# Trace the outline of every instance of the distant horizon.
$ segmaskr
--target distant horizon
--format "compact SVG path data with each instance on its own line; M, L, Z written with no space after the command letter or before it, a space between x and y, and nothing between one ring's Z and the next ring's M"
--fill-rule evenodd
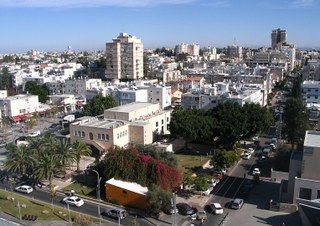
M85 51L104 50L106 42L110 42L122 32L135 36L140 39L146 49L165 47L172 48L181 43L196 43L203 47L209 46L221 48L234 44L247 48L271 47L271 31L278 28L286 30L288 35L288 42L296 45L298 49L320 49L320 31L318 27L318 14L320 7L319 1L313 0L263 0L259 1L253 0L240 1L236 0L91 0L0 0L0 18L2 22L2 34L0 38L0 54L23 53L32 50L36 50L45 52L66 51L68 46L72 46L73 51Z

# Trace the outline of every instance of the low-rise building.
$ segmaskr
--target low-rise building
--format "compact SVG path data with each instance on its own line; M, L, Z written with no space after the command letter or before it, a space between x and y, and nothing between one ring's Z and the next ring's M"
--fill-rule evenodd
M171 111L162 110L159 104L145 103L141 103L137 102L105 110L103 117L83 117L70 124L70 136L71 142L78 140L82 141L97 148L99 150L99 154L102 154L112 147L116 145L120 147L125 147L131 143L137 143L145 145L150 144L161 135L169 134L169 127L171 115Z

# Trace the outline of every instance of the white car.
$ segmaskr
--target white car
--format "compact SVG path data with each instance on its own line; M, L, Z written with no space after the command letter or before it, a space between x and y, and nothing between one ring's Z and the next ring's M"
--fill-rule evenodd
M30 186L26 185L22 185L17 187L13 190L23 193L30 194L32 191L33 193L33 188Z
M260 172L259 168L254 168L252 172L253 177L254 176L256 175L260 176Z
M251 154L253 154L254 153L254 149L252 148L248 148L246 151Z
M36 131L34 131L28 134L27 136L30 137L35 137L40 135L40 131L38 130Z
M233 200L231 206L232 209L241 209L244 203L244 200L239 198L237 198Z
M249 153L244 153L242 156L243 159L249 160L251 158L251 154Z
M62 203L63 203L76 206L79 207L83 205L84 203L84 201L80 198L76 196L67 196L69 197L65 197L62 201Z
M223 214L223 209L220 203L212 203L211 202L210 207L214 213L215 214Z

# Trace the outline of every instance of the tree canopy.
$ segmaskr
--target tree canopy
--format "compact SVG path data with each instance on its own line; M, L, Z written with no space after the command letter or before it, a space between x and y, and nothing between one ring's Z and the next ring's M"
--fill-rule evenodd
M39 85L34 81L27 81L25 87L25 91L26 91L33 95L37 95L39 98L39 102L44 103L49 99L48 94L48 90L45 84L43 85Z
M138 150L135 147L131 146L127 148L122 148L116 147L109 149L107 154L105 156L104 160L101 161L98 166L102 172L102 174L106 176L106 180L113 177L118 178L122 180L135 182L141 184L139 185L150 187L154 184L161 186L162 189L167 190L172 190L180 185L182 180L182 176L180 172L177 168L166 165L163 161L155 159L149 155L145 154L139 154Z
M97 95L89 101L88 102L84 107L83 114L87 116L97 116L103 114L105 109L107 109L118 106L117 105L117 102L113 97L109 95L105 97L101 95Z
M198 141L210 143L215 137L218 144L234 146L232 145L241 139L245 139L250 138L258 134L273 124L273 118L271 113L267 109L262 107L257 104L245 104L243 107L236 103L227 102L227 103L220 104L215 108L208 110L199 110L195 109L191 110L184 110L178 107L174 110L170 124L170 131L173 136L179 136L185 138L186 144L190 141Z
M302 144L304 139L306 128L307 130L308 122L308 113L305 105L302 99L298 98L289 98L286 102L284 109L283 117L284 127L284 132L286 135L287 139L291 144L293 149L295 143L300 144Z

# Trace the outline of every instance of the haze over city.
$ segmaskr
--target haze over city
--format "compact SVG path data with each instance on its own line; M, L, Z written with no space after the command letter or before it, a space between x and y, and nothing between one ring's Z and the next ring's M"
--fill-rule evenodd
M299 48L315 48L319 47L320 32L317 28L318 24L319 0L248 0L244 1L234 0L89 0L0 0L0 17L2 25L0 53L20 53L33 49L44 51L63 51L70 45L74 51L105 50L105 43L117 37L121 31L138 37L144 43L144 48L173 47L180 43L196 43L203 47L209 46L224 47L233 43L245 47L270 47L271 40L270 36L273 29L281 28L288 31L288 42L295 44Z

